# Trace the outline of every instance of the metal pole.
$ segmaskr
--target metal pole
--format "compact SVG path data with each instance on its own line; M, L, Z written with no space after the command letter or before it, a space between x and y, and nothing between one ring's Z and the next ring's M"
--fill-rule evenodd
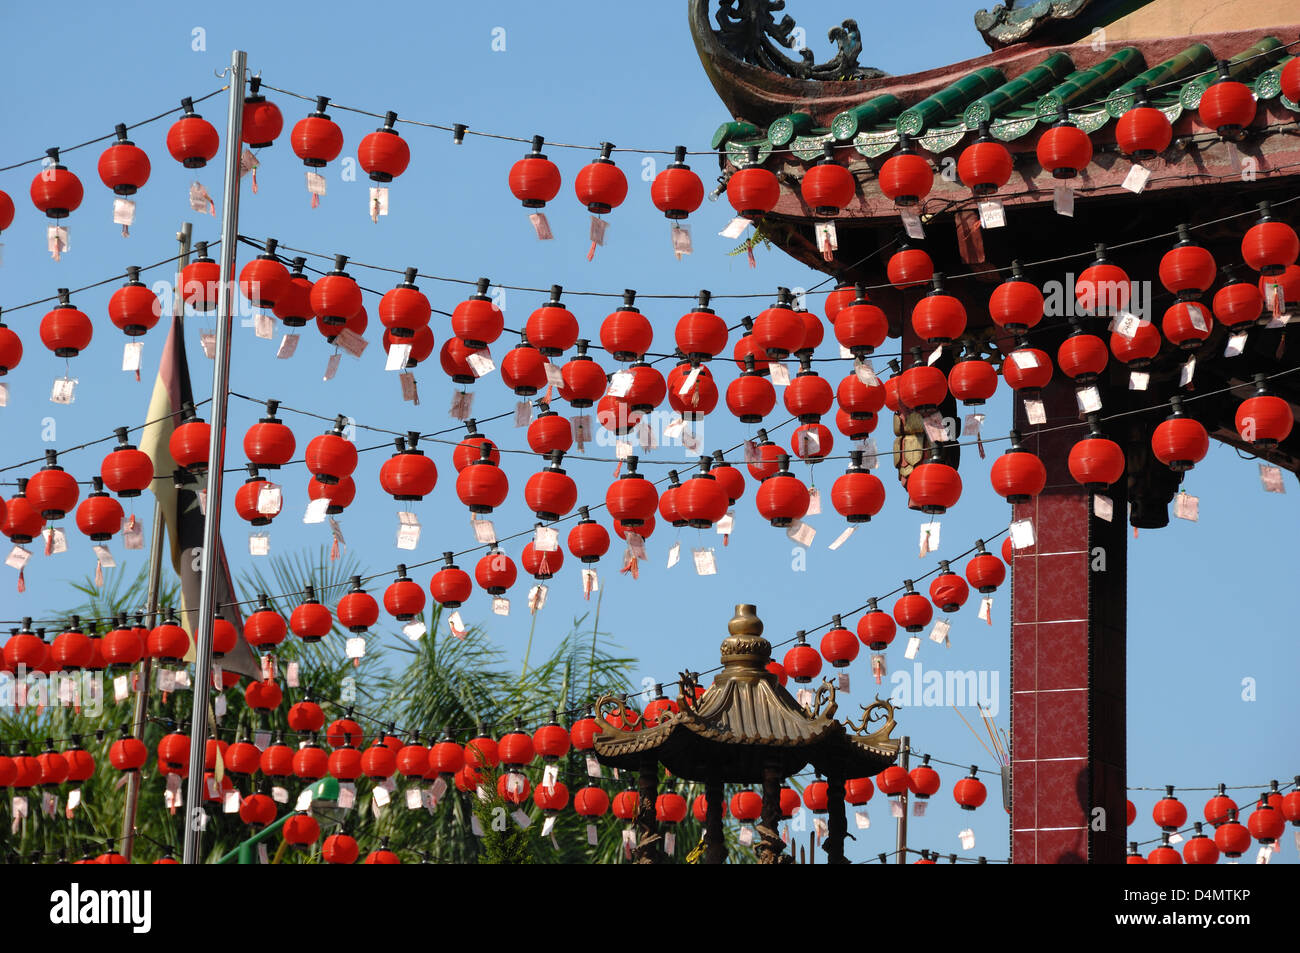
M896 844L897 856L896 864L906 864L907 836L907 815L909 788L905 785L900 795L901 812L897 824L897 840ZM901 765L905 772L909 770L910 754L910 736L903 736L900 747L901 755Z
M146 610L147 625L151 629L156 625L162 558L162 543L165 525L161 501L155 496L153 524L150 547ZM122 852L128 863L132 860L138 802L141 786L140 771L135 771L128 774L126 801L121 839L123 844ZM138 689L134 704L133 733L136 738L143 739L146 723L149 682L151 675L151 658L145 655L140 664ZM184 302L181 292L181 271L189 262L191 250L192 224L185 221L177 235L180 250L173 295L173 317L183 317Z
M228 403L234 269L237 240L242 118L247 53L235 49L231 58L220 255L220 278L210 425L211 429L207 476L207 495L201 563L202 571L195 650L195 671L191 725L190 767L186 803L188 822L185 826L183 864L199 863L204 792L204 763L208 726L208 706L211 689L211 656L217 580L220 564L217 555L222 507L226 412Z

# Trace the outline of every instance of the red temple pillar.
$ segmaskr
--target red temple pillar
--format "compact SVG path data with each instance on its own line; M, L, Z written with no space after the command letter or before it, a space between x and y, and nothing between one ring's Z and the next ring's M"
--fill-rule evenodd
M1123 479L1105 493L1114 502L1111 522L1094 516L1091 493L1072 480L1066 463L1071 446L1087 431L1081 426L1035 435L1080 420L1073 385L1058 376L1042 393L1048 421L1042 428L1029 427L1018 395L1015 418L1026 448L1038 454L1048 472L1046 488L1035 501L1014 506L1014 519L1032 519L1036 543L1013 556L1011 657L1012 861L1016 863L1123 863L1125 854L1126 796L1125 640L1127 494Z

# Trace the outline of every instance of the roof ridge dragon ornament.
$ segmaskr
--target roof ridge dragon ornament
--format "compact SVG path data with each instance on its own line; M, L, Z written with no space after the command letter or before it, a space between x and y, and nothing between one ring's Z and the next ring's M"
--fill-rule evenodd
M777 20L776 15L785 9L785 0L719 0L719 7L715 15L718 39L731 53L743 61L782 75L802 79L825 81L847 81L867 79L888 75L879 69L860 66L858 60L863 48L861 32L855 19L846 19L828 31L828 38L837 45L838 53L825 63L817 64L813 52L805 46L795 47L800 31L792 17L786 14ZM800 58L794 59L784 54L781 49L797 50Z

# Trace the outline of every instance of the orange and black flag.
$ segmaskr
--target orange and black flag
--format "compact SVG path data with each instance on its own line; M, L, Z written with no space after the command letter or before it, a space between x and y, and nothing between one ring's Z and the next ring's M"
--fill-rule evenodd
M139 447L153 460L155 474L164 478L153 480L153 491L161 504L170 546L171 563L181 581L180 619L191 639L191 648L186 661L192 660L202 577L202 551L205 517L200 508L198 494L200 483L194 482L177 488L172 480L166 476L178 469L169 449L169 438L179 422L183 404L193 400L188 366L184 344L183 319L174 315L164 348ZM219 661L222 668L253 679L261 679L261 666L256 655L242 637L242 615L236 603L235 591L223 546L218 535L216 598L218 613L233 623L240 635L236 648Z

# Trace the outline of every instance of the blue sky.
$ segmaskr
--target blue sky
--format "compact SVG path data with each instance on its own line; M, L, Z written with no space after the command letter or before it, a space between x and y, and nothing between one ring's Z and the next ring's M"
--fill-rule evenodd
M30 79L0 107L7 132L1 166L105 133L211 91L236 46L271 85L373 111L508 135L659 150L706 149L714 127L728 118L698 64L681 2L640 5L507 3L437 7L396 4L368 16L354 5L205 9L134 3L86 7L54 43L35 7L11 10L0 47L13 75ZM1287 604L1294 576L1287 527L1296 520L1300 489L1289 477L1287 496L1263 493L1255 463L1217 444L1185 484L1200 500L1201 521L1141 533L1129 546L1129 782L1130 786L1241 784L1288 778L1300 762L1291 726L1300 710L1290 682L1300 657ZM717 233L732 215L725 200L691 216L695 253L678 262L671 253L668 224L652 205L640 155L617 154L631 185L627 202L609 216L608 242L586 261L588 216L573 196L572 177L593 153L550 147L565 183L547 212L557 239L539 243L505 181L526 145L472 137L457 148L445 132L404 126L412 165L390 188L391 214L371 224L365 181L343 181L337 161L325 171L329 191L313 211L287 132L311 105L272 93L286 120L283 138L261 153L256 196L244 180L240 232L387 267L536 288L677 294L770 292L823 280L775 250L760 249L755 270ZM757 515L750 478L729 547L712 531L656 529L639 581L617 574L620 545L598 566L604 595L599 626L638 659L635 680L670 681L684 668L711 668L735 602L755 602L774 642L818 625L1006 527L1009 510L988 485L989 459L962 454L963 499L943 520L941 548L924 562L916 557L920 522L888 471L886 509L837 552L826 548L845 524L831 508L808 521L819 531L806 555ZM217 238L220 220L191 212L186 193L192 178L163 148L169 117L133 134L154 162L128 239L111 223L112 196L94 173L100 145L64 156L86 187L86 199L71 219L71 250L56 264L45 251L44 221L26 198L34 165L0 174L19 215L3 236L0 301L5 308L172 255L178 224L193 220L196 240ZM26 459L142 422L165 335L160 328L146 336L142 382L118 370L122 337L104 316L112 285L73 297L96 322L95 342L71 364L79 383L75 405L58 407L47 396L64 363L41 348L35 329L45 306L5 315L27 344L3 414L8 459ZM235 328L232 389L398 431L445 429L452 386L433 360L417 369L421 406L401 402L396 374L384 372L375 296L367 295L370 346L360 361L345 357L334 381L320 379L331 349L310 325L290 361L275 360L275 344ZM396 550L397 507L377 486L384 450L361 456L358 500L340 520L349 547L372 572L474 545L446 447L432 449L441 476L435 494L415 506L424 534L415 554ZM864 61L896 74L923 70L985 53L965 2L927 0L925 44L893 41L915 33L915 6L876 5L864 25ZM997 689L998 725L1009 728L1008 597L996 594L992 627L978 621L974 599L953 620L950 649L925 642L918 660L927 668L982 673ZM957 811L949 792L962 771L940 765L945 789L911 831L912 846L1005 859L1008 827L992 777L988 805L973 814ZM0 618L59 615L67 584L95 569L88 542L69 525L69 552L31 559L24 596L15 595L12 569L0 569ZM903 710L898 721L917 749L956 763L995 765L950 707ZM301 525L307 475L299 468L281 472L287 505L269 531L276 553L329 544L325 527ZM538 621L535 651L546 650L589 610L570 556ZM495 617L481 592L461 611L520 659L530 626L520 579L509 618ZM532 526L521 492L537 461L508 454L511 499L494 517L499 536ZM870 804L873 825L849 848L859 859L893 847L893 826L879 794ZM475 417L491 417L515 406L498 373L473 385ZM581 503L603 501L612 463L573 461ZM823 59L829 17L853 13L802 2L790 5ZM656 350L671 349L672 328L688 302L642 301L656 331ZM705 448L730 447L753 433L720 409L706 421ZM617 298L570 298L585 336L593 337ZM198 347L200 317L189 320L194 393L207 397L212 366ZM245 526L228 506L223 533L236 569L248 563ZM506 325L517 328L546 295L512 290L505 298ZM873 697L865 649L853 665L847 713ZM333 109L346 137L345 158L378 121ZM468 292L459 285L421 281L435 308L448 311ZM83 480L98 472L104 448L70 454L64 464ZM1135 839L1151 838L1154 792L1139 791ZM986 434L1006 433L1010 407L1004 391L987 410ZM695 576L689 554L694 545L716 548L717 575ZM232 439L257 419L258 407L235 399L230 408ZM502 447L527 447L508 419L484 427ZM730 324L765 304L721 299L714 304ZM324 424L286 413L301 448ZM386 291L397 277L355 268L361 284ZM142 558L113 541L121 573L135 573ZM220 199L220 158L196 177ZM815 484L827 492L842 462L814 467ZM225 98L198 107L224 133ZM906 670L901 638L888 653L891 670ZM709 184L717 165L702 155L692 163ZM677 537L685 559L669 571L664 562ZM957 831L972 827L976 849L961 852ZM438 346L450 335L446 317L434 316ZM1208 793L1184 796L1194 818ZM848 365L822 364L834 385ZM1254 679L1256 701L1243 701L1243 679ZM683 459L673 447L655 452L656 459ZM1294 843L1284 843L1280 861L1294 860ZM817 355L835 357L833 339ZM524 539L506 546L517 559Z

